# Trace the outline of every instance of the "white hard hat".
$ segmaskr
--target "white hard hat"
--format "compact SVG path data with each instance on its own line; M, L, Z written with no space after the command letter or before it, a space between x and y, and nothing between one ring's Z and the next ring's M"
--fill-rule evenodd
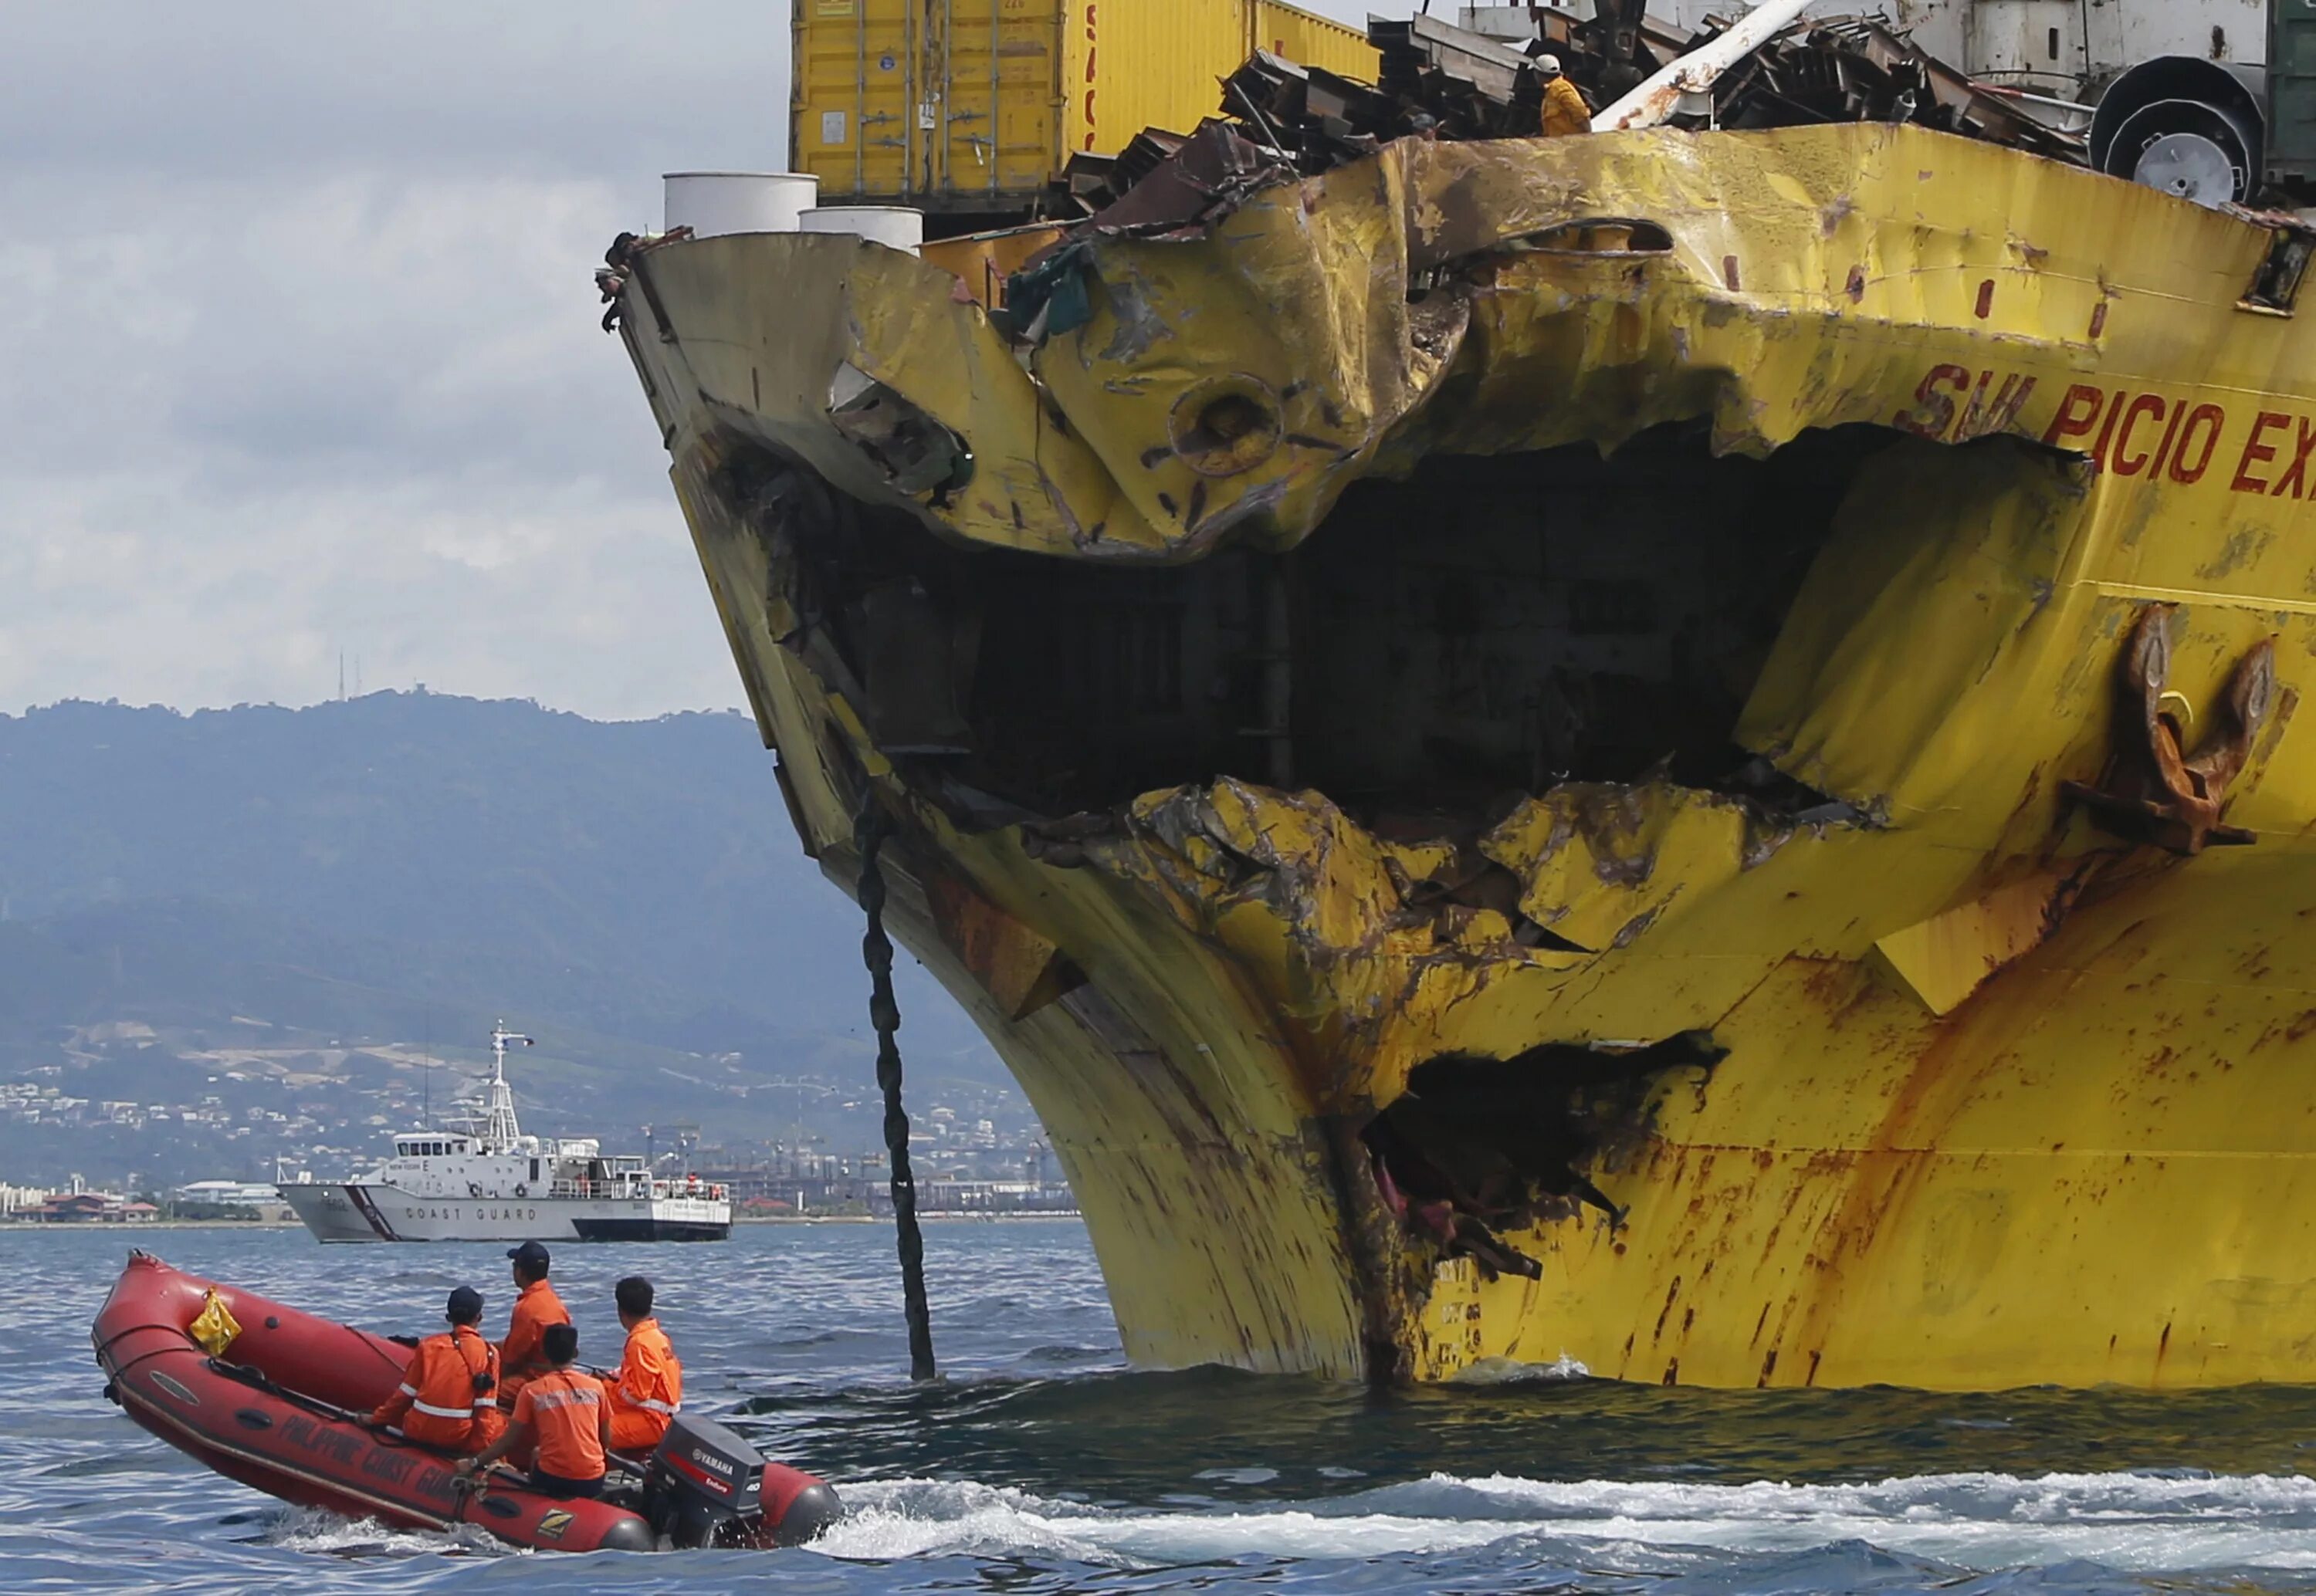
M1540 74L1546 78L1555 77L1561 75L1563 70L1561 63L1556 55L1545 54L1537 58L1537 66Z

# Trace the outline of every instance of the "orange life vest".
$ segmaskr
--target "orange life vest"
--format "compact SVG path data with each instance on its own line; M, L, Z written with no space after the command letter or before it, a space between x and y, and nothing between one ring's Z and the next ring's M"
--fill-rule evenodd
M542 1347L544 1330L552 1325L571 1323L570 1316L551 1284L543 1279L523 1286L512 1309L508 1334L499 1349L503 1364L501 1405L511 1409L524 1383L548 1369Z
M622 1452L649 1450L664 1437L681 1402L681 1369L669 1341L655 1318L644 1318L629 1332L617 1380L608 1388L614 1447Z
M450 1332L428 1337L420 1342L396 1393L371 1415L373 1424L397 1426L412 1441L453 1452L477 1451L495 1438L500 1430L495 1385L500 1367L497 1353L471 1326L459 1326ZM492 1387L478 1391L476 1388L477 1376L489 1376Z
M604 1401L602 1385L594 1378L566 1366L539 1376L527 1383L517 1399L513 1413L516 1423L530 1426L535 1435L537 1468L559 1478L580 1480L601 1478L606 1469L606 1456L601 1435Z

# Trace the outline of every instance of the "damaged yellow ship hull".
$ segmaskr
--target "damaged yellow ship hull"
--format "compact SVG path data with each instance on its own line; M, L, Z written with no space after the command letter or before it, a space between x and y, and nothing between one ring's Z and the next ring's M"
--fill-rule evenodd
M863 803L895 816L895 928L978 1018L1039 1113L1084 1210L1132 1358L1414 1380L1570 1358L1599 1376L1716 1386L2207 1385L2316 1376L2316 763L2292 720L2316 635L2316 350L2294 309L2303 244L2289 229L1920 129L1875 126L1400 146L1315 179L1254 182L1160 238L1083 230L1047 263L1044 316L1009 326L938 263L841 239L765 235L664 244L626 262L618 306L712 591L803 844L846 886Z

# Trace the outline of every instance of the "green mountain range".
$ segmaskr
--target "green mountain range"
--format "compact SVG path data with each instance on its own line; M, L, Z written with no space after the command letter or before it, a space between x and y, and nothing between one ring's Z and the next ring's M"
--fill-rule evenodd
M867 1090L871 1051L858 910L799 851L753 723L737 714L689 714L608 724L516 701L481 701L421 693L380 693L295 711L263 705L194 713L75 702L0 718L0 1077L54 1060L62 1042L94 1027L147 1026L165 1036L251 1035L250 1024L358 1045L476 1046L501 1015L557 1053L618 1079L623 1058L711 1057L720 1071L761 1078L857 1068ZM921 970L904 960L901 995L911 1064L994 1085L1002 1069L962 1014Z

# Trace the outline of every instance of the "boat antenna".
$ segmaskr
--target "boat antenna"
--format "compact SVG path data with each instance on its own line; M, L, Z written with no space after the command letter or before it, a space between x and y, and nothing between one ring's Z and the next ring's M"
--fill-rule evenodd
M525 1034L509 1032L503 1019L496 1021L492 1034L493 1070L487 1094L485 1137L489 1143L500 1146L511 1144L521 1136L511 1089L505 1078L505 1059L509 1043L518 1043L525 1047L535 1046L534 1039Z

